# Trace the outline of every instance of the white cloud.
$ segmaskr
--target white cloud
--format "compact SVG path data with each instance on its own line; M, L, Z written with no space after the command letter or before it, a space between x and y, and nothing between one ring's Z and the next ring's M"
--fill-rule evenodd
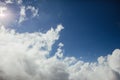
M24 21L25 21L26 17L26 13L25 6L21 6L20 9L20 15L18 23L19 22L20 23Z
M32 14L32 17L34 17L38 16L38 9L34 8L36 7L31 6L27 6L26 10L31 10Z
M0 79L3 80L119 80L120 78L120 50L118 49L117 49L110 55L104 57L102 56L98 58L98 62L86 62L79 60L78 60L74 57L67 57L63 56L63 52L62 48L64 45L63 43L59 43L57 51L54 56L49 56L50 52L55 41L59 39L59 32L63 29L62 25L58 25L56 29L54 29L52 28L45 33L38 32L32 33L18 33L13 30L8 30L3 27L0 28Z
M118 49L116 49L113 53L112 55L108 55L108 62L110 67L114 70L120 73L120 50Z
M22 4L23 1L21 0L16 0L18 4Z
M51 58L47 59L46 56L50 54L49 53L51 50L52 46L57 39L58 41L59 36L59 32L64 28L60 25L57 25L59 26L55 29L51 28L50 30L45 33L37 33L39 32L31 33L17 33L13 30L8 30L3 27L1 27L0 32L0 68L0 74L1 80L3 77L3 80L40 80L38 79L47 80L60 80L62 76L63 78L63 80L67 79L68 74L67 73L63 67L65 67L62 63L56 60L54 60ZM50 63L53 61L53 64ZM55 71L58 70L57 72ZM50 65L47 65L48 64ZM54 65L55 64L57 65Z
M109 55L105 57L102 56L98 58L98 62L88 63L90 62L77 61L76 64L73 65L68 67L68 69L70 72L69 71L70 75L70 79L73 80L119 80L120 78L120 61L119 63L120 59L120 50L118 49L117 49L111 54L113 55Z
M56 54L55 52L55 57L62 58L63 56L63 50L61 48L65 45L62 43L60 43L58 44L59 48L57 50Z
M4 0L6 4L10 4L15 3L22 4L23 0Z
M5 0L5 3L9 4L14 2L12 1L14 0Z
M33 18L37 16L38 16L38 9L34 8L36 7L30 6L26 6L28 7L22 6L20 8L20 16L18 22L19 23L23 22L31 18ZM29 9L31 11L31 15L30 16L26 16L28 15L26 14Z

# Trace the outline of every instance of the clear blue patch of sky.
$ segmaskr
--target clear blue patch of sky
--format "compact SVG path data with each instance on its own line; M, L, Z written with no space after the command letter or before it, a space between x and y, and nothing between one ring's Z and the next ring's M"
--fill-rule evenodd
M30 20L25 22L19 27L16 29L20 32L24 32L28 31L29 32L42 31L44 32L53 27L55 28L57 24L61 24L63 25L65 29L61 32L60 40L56 42L55 46L53 47L54 49L51 53L55 52L57 47L58 46L56 46L59 41L63 42L65 46L64 47L64 52L66 56L73 56L78 57L78 58L82 56L84 59L89 60L94 60L99 56L104 56L108 54L111 54L114 49L119 48L120 48L120 2L116 1L88 1L70 0L34 0L36 1L32 1L32 3L24 2L24 4L31 4L37 6L35 7L39 7L39 15L41 15L37 18L31 19Z

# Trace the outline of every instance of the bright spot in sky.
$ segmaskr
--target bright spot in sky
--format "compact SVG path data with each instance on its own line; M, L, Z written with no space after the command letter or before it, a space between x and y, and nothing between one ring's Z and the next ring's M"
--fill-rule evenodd
M0 25L5 25L3 26L10 24L13 20L13 15L11 11L12 10L10 10L5 6L0 6Z

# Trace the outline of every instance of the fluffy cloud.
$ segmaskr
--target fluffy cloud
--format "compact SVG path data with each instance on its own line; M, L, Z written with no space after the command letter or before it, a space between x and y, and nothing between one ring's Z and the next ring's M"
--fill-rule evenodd
M0 67L0 78L4 80L40 80L38 79L47 80L61 80L62 77L64 79L62 80L67 80L68 78L68 74L66 71L66 66L61 62L54 57L55 58L46 58L48 57L50 52L52 48L52 46L59 37L59 32L64 28L60 25L58 25L56 29L51 28L50 30L45 33L37 33L39 32L31 33L18 33L13 30L8 30L6 29L2 26L0 30Z
M0 29L0 80L119 80L120 78L120 50L118 49L114 50L112 54L104 57L102 56L98 58L98 61L94 62L86 62L79 60L74 57L67 57L63 56L63 52L62 47L65 45L61 43L58 44L58 48L57 51L54 56L49 56L50 52L55 41L59 39L59 32L63 29L62 25L58 25L56 29L54 29L52 28L45 33L38 32L32 33L18 33L14 31L16 30L9 30L4 28L4 26L3 25Z
M117 49L113 51L112 55L110 55L103 57L104 56L99 57L97 62L91 62L93 63L81 61L79 60L74 64L70 66L68 66L68 68L70 75L70 80L119 80L120 78L120 50L118 49ZM75 61L73 58L73 62Z

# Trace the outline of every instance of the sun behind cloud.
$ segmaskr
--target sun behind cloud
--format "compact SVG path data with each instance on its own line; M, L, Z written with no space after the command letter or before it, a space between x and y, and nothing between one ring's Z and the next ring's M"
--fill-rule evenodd
M0 25L4 25L5 26L10 24L14 19L13 20L14 17L12 11L8 8L6 7L8 6L0 6Z
M32 18L34 18L38 16L38 9L35 7L31 5L24 5L22 2L24 1L20 0L6 0L4 1L0 1L0 25L7 26L14 25L15 24L17 26L23 22L24 22ZM29 14L32 14L30 15L28 15L28 14L29 11Z

